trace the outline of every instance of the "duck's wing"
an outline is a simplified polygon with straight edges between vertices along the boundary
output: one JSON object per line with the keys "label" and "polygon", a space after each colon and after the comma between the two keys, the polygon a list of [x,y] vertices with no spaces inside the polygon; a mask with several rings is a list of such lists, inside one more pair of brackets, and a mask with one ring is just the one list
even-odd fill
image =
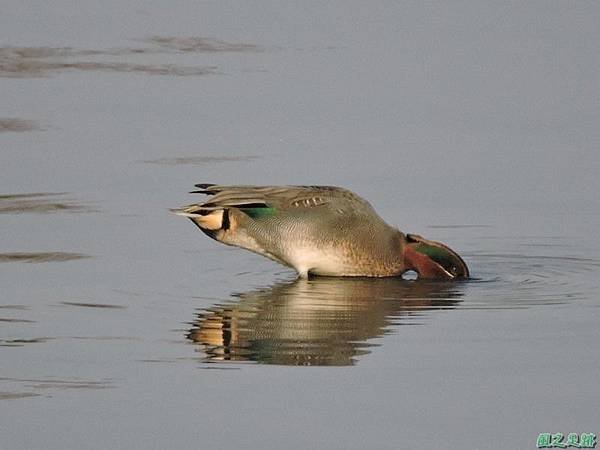
{"label": "duck's wing", "polygon": [[179,210],[184,213],[199,215],[206,215],[213,211],[231,208],[236,208],[254,218],[269,215],[300,215],[313,212],[317,209],[335,211],[339,214],[364,214],[371,215],[375,213],[371,205],[365,200],[347,189],[331,186],[260,186],[197,184],[198,190],[191,192],[206,194],[211,197],[204,202],[190,205]]}

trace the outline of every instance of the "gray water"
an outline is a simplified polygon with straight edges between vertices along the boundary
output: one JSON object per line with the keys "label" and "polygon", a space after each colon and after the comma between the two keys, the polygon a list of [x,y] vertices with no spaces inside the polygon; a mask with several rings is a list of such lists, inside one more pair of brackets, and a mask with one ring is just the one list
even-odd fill
{"label": "gray water", "polygon": [[[600,6],[594,2],[205,2],[56,2],[39,3],[8,1],[0,9],[0,285],[0,449],[341,448],[534,449],[538,433],[600,433],[599,277],[600,273],[600,137],[599,78]],[[462,283],[321,279],[297,282],[293,272],[258,256],[210,241],[188,221],[167,210],[200,198],[186,193],[198,182],[261,184],[330,184],[348,187],[368,199],[390,224],[446,243],[465,257],[474,279]]]}

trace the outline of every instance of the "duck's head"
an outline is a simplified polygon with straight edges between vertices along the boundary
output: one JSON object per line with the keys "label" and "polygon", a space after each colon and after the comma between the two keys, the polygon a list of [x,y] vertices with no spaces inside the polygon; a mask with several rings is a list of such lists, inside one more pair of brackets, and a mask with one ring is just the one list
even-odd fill
{"label": "duck's head", "polygon": [[411,234],[407,234],[405,238],[404,253],[404,262],[407,271],[413,270],[417,273],[419,278],[428,279],[441,279],[446,280],[461,279],[465,279],[469,277],[469,271],[467,265],[458,254],[444,244],[434,241],[428,240],[418,235]]}

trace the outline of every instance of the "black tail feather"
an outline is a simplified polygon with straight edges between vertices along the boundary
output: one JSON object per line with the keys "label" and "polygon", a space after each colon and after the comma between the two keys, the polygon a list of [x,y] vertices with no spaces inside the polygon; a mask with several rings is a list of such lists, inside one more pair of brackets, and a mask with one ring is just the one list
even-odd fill
{"label": "black tail feather", "polygon": [[212,183],[200,183],[194,185],[195,187],[200,188],[200,190],[192,191],[188,192],[191,193],[198,193],[202,194],[213,195],[217,193],[209,188],[216,185]]}

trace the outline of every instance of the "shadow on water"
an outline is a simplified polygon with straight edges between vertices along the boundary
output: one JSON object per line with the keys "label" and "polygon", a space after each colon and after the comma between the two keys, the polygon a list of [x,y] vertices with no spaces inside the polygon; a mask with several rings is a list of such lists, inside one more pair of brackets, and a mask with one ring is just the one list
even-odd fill
{"label": "shadow on water", "polygon": [[454,308],[462,300],[462,288],[460,283],[412,282],[396,278],[376,279],[346,279],[324,278],[278,283],[269,288],[234,295],[238,302],[220,304],[199,312],[193,326],[186,337],[199,345],[206,355],[205,362],[240,361],[251,361],[266,364],[293,365],[338,366],[356,364],[356,357],[367,354],[375,344],[367,342],[389,332],[392,326],[418,323],[414,319],[422,316],[424,311]]}
{"label": "shadow on water", "polygon": [[90,258],[93,256],[80,253],[64,252],[14,252],[10,253],[0,253],[0,263],[10,262],[33,263],[62,262]]}
{"label": "shadow on water", "polygon": [[[6,386],[9,390],[0,390],[0,401],[5,400],[12,400],[42,396],[51,397],[54,392],[62,390],[92,390],[109,389],[115,387],[113,380],[109,379],[84,379],[72,377],[66,378],[49,377],[45,378],[26,378],[0,377],[0,386]],[[23,391],[24,387],[28,391]]]}
{"label": "shadow on water", "polygon": [[21,132],[32,131],[36,130],[41,129],[39,125],[34,121],[26,119],[7,117],[3,118],[0,118],[0,133],[5,132]]}
{"label": "shadow on water", "polygon": [[187,156],[162,158],[151,160],[145,160],[140,162],[152,164],[172,166],[177,165],[202,165],[227,162],[249,162],[258,159],[258,157],[251,155],[245,156],[242,155],[238,156]]}
{"label": "shadow on water", "polygon": [[90,205],[86,205],[69,198],[69,193],[51,193],[45,192],[43,193],[30,193],[6,194],[0,195],[0,214],[45,213],[62,213],[67,212],[71,213],[86,212],[99,212]]}
{"label": "shadow on water", "polygon": [[[159,64],[135,63],[130,60],[140,55],[241,52],[256,52],[261,50],[257,45],[243,43],[232,43],[204,37],[185,37],[156,36],[140,40],[145,46],[105,49],[84,49],[68,47],[0,47],[0,77],[15,78],[43,77],[55,72],[68,70],[142,73],[150,75],[191,76],[209,75],[219,73],[216,66],[184,66],[176,64]],[[111,58],[110,62],[104,59]]]}
{"label": "shadow on water", "polygon": [[201,52],[206,53],[231,52],[256,52],[262,49],[256,45],[245,43],[233,43],[211,38],[201,37],[184,37],[162,36],[154,36],[141,41],[156,47],[154,49],[150,48],[143,49],[146,51],[157,51],[161,50],[165,52],[181,52],[186,53],[190,52],[195,53]]}

